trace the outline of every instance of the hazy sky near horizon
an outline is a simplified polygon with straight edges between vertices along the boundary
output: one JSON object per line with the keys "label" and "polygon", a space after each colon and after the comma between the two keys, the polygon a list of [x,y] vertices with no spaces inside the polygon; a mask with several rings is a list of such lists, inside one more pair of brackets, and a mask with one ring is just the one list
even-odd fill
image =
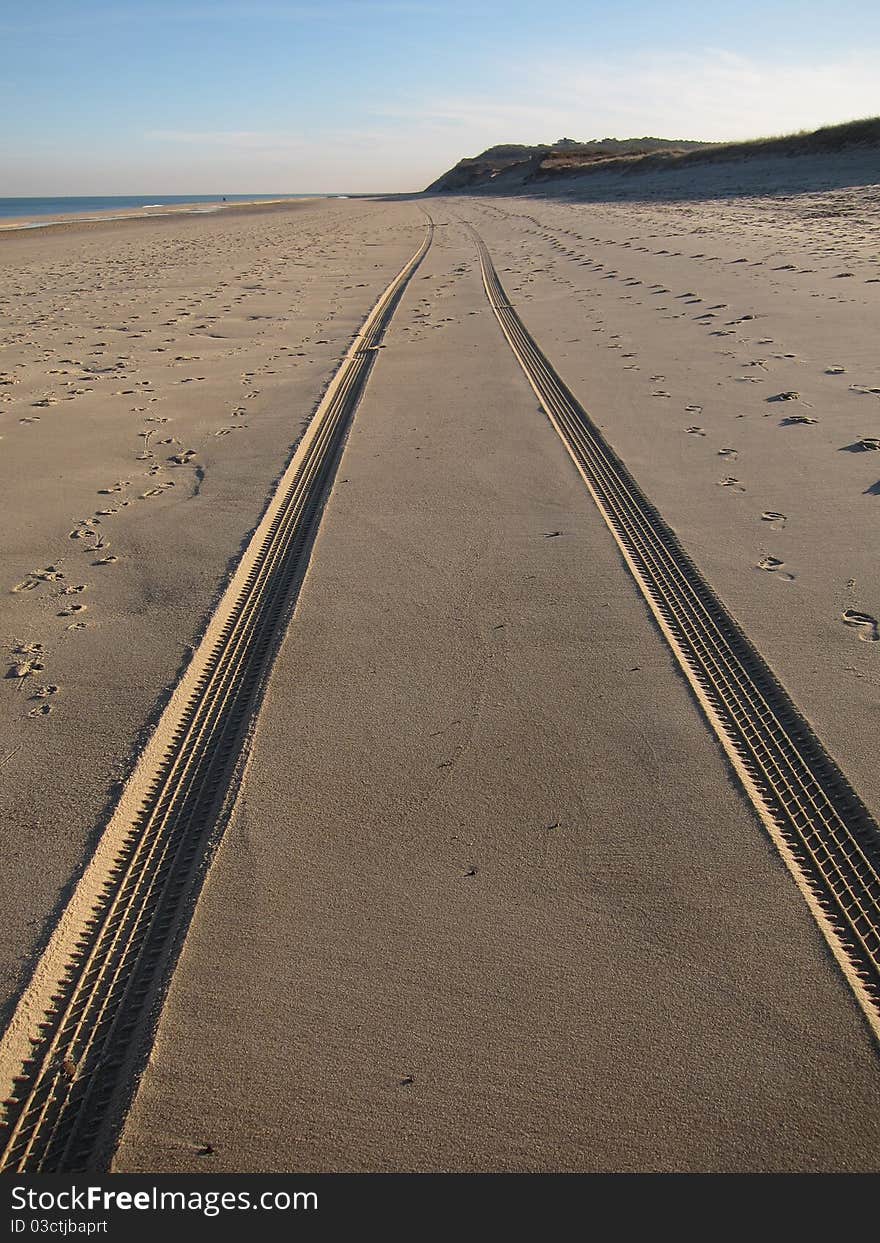
{"label": "hazy sky near horizon", "polygon": [[543,0],[325,0],[321,4],[265,0],[45,0],[36,7],[0,0],[3,119],[0,134],[0,195],[347,192],[420,189],[460,158],[500,142],[551,142],[562,136],[575,138],[653,136],[726,140],[804,129],[880,113],[880,6],[876,0],[741,0],[722,13],[706,0]]}

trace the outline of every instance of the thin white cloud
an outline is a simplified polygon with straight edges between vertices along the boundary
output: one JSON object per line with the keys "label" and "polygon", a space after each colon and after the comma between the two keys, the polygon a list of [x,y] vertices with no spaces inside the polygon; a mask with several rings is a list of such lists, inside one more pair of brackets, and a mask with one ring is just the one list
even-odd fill
{"label": "thin white cloud", "polygon": [[494,95],[433,99],[410,106],[383,109],[380,114],[409,128],[417,124],[446,125],[471,133],[479,144],[490,132],[492,141],[540,142],[565,135],[580,138],[652,136],[728,140],[795,131],[880,113],[880,91],[873,57],[852,55],[809,64],[747,58],[722,49],[707,49],[702,53],[640,54],[583,65],[554,58],[553,62],[508,67],[511,99],[500,100]]}
{"label": "thin white cloud", "polygon": [[780,57],[762,61],[714,49],[701,54],[681,54],[659,58],[637,57],[631,66],[604,65],[592,74],[579,69],[555,77],[554,98],[568,94],[578,114],[596,116],[614,136],[623,136],[626,128],[668,136],[719,139],[747,138],[806,129],[880,112],[880,94],[876,72],[868,59],[855,56],[809,64],[786,62]]}

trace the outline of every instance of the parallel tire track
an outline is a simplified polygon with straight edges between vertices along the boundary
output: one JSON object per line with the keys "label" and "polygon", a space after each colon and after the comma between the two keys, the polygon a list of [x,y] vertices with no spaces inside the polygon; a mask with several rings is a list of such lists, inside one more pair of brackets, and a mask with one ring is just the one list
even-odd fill
{"label": "parallel tire track", "polygon": [[472,229],[478,246],[484,287],[500,326],[536,395],[576,465],[664,635],[759,816],[793,876],[878,1039],[880,1035],[880,829],[764,661],[703,578],[666,523],[529,334],[506,295],[482,238]]}
{"label": "parallel tire track", "polygon": [[92,1169],[106,1160],[142,1055],[147,1021],[154,1014],[200,884],[205,859],[230,807],[255,712],[308,560],[308,555],[355,407],[376,355],[375,351],[404,288],[432,244],[433,225],[429,218],[424,242],[377,301],[330,384],[153,735],[139,759],[94,856],[67,907],[0,1044],[0,1092],[6,1096],[1,1170],[73,1172]]}

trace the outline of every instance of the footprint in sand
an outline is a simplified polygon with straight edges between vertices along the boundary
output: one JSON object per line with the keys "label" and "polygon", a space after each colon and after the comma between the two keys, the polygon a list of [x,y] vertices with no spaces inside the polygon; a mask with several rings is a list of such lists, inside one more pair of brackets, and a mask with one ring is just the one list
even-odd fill
{"label": "footprint in sand", "polygon": [[60,688],[56,685],[41,685],[34,688],[31,697],[33,699],[43,699],[57,694]]}
{"label": "footprint in sand", "polygon": [[761,514],[761,519],[771,524],[773,530],[782,530],[787,523],[787,516],[781,513],[774,511],[766,511]]}
{"label": "footprint in sand", "polygon": [[188,449],[178,454],[172,455],[167,460],[179,465],[183,465],[188,463],[193,456],[194,458],[196,450]]}
{"label": "footprint in sand", "polygon": [[766,402],[773,402],[792,401],[800,399],[800,393],[792,390],[790,391],[784,391],[766,398]]}
{"label": "footprint in sand", "polygon": [[102,566],[114,563],[118,560],[117,555],[109,554],[91,563],[94,566]]}
{"label": "footprint in sand", "polygon": [[853,452],[859,452],[880,451],[880,438],[872,437],[861,437],[856,441],[842,448],[846,451]]}
{"label": "footprint in sand", "polygon": [[785,418],[780,421],[780,426],[807,425],[815,424],[819,421],[813,417],[802,415],[793,415]]}
{"label": "footprint in sand", "polygon": [[20,685],[24,684],[25,679],[44,669],[44,651],[42,643],[17,643],[12,649],[14,656],[18,658],[15,662],[7,671],[6,677],[10,679],[17,679]]}
{"label": "footprint in sand", "polygon": [[32,590],[38,586],[40,582],[54,582],[64,579],[64,573],[54,564],[37,571],[32,571],[26,579],[12,588],[13,592]]}
{"label": "footprint in sand", "polygon": [[86,605],[78,603],[68,605],[65,609],[58,612],[57,616],[62,617],[71,617],[86,610]]}
{"label": "footprint in sand", "polygon": [[683,430],[689,434],[701,436],[705,436],[706,434],[705,430],[698,426],[690,426]]}
{"label": "footprint in sand", "polygon": [[[51,684],[49,685],[42,685],[35,687],[33,692],[30,696],[31,700],[45,700],[57,694],[60,689],[58,685]],[[47,716],[54,710],[51,704],[43,702],[32,707],[28,713],[28,717],[34,717]]]}
{"label": "footprint in sand", "polygon": [[727,488],[731,488],[735,491],[740,492],[746,492],[745,488],[736,477],[728,476],[723,476],[718,482],[718,486]]}
{"label": "footprint in sand", "polygon": [[718,456],[731,460],[736,460],[738,456],[738,452],[735,448],[729,447],[724,447],[718,450]]}
{"label": "footprint in sand", "polygon": [[784,563],[783,560],[770,555],[765,555],[757,565],[758,569],[776,574],[777,577],[788,581],[794,581],[794,575],[780,570]]}
{"label": "footprint in sand", "polygon": [[99,495],[109,495],[123,491],[126,487],[130,486],[130,481],[125,480],[123,481],[118,481],[109,487],[97,490]]}
{"label": "footprint in sand", "polygon": [[869,614],[850,609],[843,611],[841,618],[843,623],[859,630],[858,638],[863,641],[880,641],[880,630],[877,619]]}
{"label": "footprint in sand", "polygon": [[845,373],[845,369],[843,366],[830,366],[825,369],[825,375],[839,375]]}

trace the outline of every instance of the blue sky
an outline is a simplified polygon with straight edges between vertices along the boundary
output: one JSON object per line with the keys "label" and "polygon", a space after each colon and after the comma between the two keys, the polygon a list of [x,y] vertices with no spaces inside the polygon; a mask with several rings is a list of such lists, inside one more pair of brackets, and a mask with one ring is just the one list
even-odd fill
{"label": "blue sky", "polygon": [[0,0],[2,119],[0,131],[0,195],[368,191],[419,189],[459,158],[497,142],[642,135],[719,139],[761,136],[880,113],[880,4],[875,0],[737,0],[720,14],[712,0],[601,0],[546,0],[540,3],[492,0],[327,0],[323,3],[253,0],[46,0],[39,4]]}

